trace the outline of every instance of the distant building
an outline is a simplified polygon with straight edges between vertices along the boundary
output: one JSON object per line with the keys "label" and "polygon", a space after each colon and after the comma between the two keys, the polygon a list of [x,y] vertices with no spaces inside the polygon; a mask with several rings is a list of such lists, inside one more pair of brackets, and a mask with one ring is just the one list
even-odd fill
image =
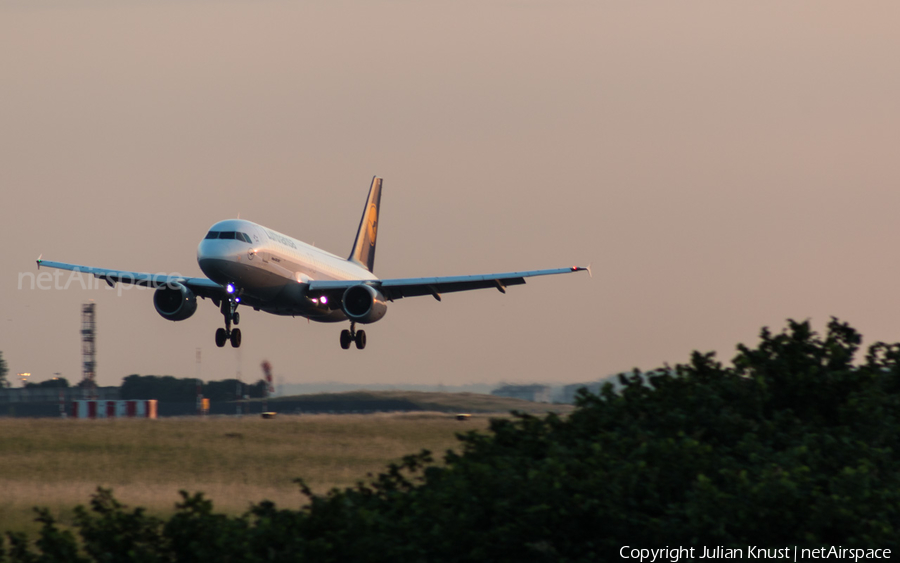
{"label": "distant building", "polygon": [[64,413],[71,416],[71,407],[74,401],[95,397],[101,400],[119,400],[119,387],[100,387],[90,390],[79,387],[30,387],[28,388],[0,388],[0,417],[61,417]]}
{"label": "distant building", "polygon": [[[0,388],[0,404],[21,403],[58,403],[62,395],[62,401],[69,402],[87,398],[88,390],[78,387],[29,387],[25,388]],[[98,387],[90,392],[94,394],[101,400],[119,400],[119,387]]]}
{"label": "distant building", "polygon": [[551,402],[551,389],[548,385],[532,384],[530,385],[503,385],[491,391],[491,395],[520,399],[529,401],[547,403]]}

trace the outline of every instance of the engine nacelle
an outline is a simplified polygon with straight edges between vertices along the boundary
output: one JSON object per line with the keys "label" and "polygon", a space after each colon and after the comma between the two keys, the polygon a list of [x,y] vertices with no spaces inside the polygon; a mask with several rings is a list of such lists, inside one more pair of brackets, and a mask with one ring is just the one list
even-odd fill
{"label": "engine nacelle", "polygon": [[378,290],[368,285],[360,284],[348,288],[344,293],[342,299],[342,308],[344,312],[352,321],[366,324],[375,322],[379,320],[385,315],[387,308],[384,297]]}
{"label": "engine nacelle", "polygon": [[160,286],[155,292],[153,299],[156,310],[163,318],[173,321],[178,321],[186,319],[193,315],[197,308],[197,302],[196,297],[192,291],[180,283],[175,282]]}

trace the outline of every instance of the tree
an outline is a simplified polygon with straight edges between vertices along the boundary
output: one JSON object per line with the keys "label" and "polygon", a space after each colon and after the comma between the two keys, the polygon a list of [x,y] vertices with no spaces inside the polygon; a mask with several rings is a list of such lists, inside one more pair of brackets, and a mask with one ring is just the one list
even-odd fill
{"label": "tree", "polygon": [[148,399],[156,399],[161,401],[178,402],[193,402],[196,398],[196,379],[176,378],[172,376],[142,376],[134,374],[125,377],[120,388],[120,395],[122,399],[128,400],[137,399],[141,400]]}
{"label": "tree", "polygon": [[[202,495],[186,495],[168,522],[152,521],[137,511],[129,512],[100,493],[92,515],[83,510],[76,519],[86,554],[141,554],[141,560],[306,561],[619,561],[622,546],[787,547],[900,548],[900,344],[875,343],[860,362],[855,360],[862,337],[848,325],[833,319],[824,338],[812,331],[808,322],[790,322],[780,335],[763,328],[757,348],[741,346],[730,367],[718,362],[713,354],[693,353],[689,364],[621,377],[621,392],[606,384],[599,394],[581,393],[570,417],[525,415],[491,421],[490,434],[471,432],[461,436],[462,453],[447,452],[443,465],[433,465],[429,451],[408,456],[368,483],[319,496],[304,488],[310,503],[302,510],[284,510],[264,501],[236,519],[214,513]],[[74,539],[59,532],[45,511],[39,548],[43,554],[73,552]],[[13,539],[10,561],[38,560],[21,540]]]}
{"label": "tree", "polygon": [[2,351],[0,351],[0,388],[9,386],[9,383],[6,377],[8,372],[7,364],[5,360],[2,355]]}
{"label": "tree", "polygon": [[25,384],[25,388],[67,388],[70,386],[68,381],[65,377],[61,377],[39,382],[29,382]]}
{"label": "tree", "polygon": [[[120,391],[120,396],[126,400],[137,399],[141,400],[150,399],[173,402],[191,402],[196,400],[197,392],[197,378],[176,378],[172,376],[144,376],[133,374],[124,378]],[[231,401],[243,399],[242,394],[246,394],[251,398],[263,398],[267,385],[263,379],[252,385],[243,383],[236,379],[226,379],[219,381],[210,381],[202,385],[203,396],[214,401]]]}

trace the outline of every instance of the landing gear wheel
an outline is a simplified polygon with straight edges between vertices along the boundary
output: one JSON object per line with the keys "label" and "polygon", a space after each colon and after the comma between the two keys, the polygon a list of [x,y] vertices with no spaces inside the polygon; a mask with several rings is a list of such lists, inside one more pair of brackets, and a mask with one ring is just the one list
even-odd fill
{"label": "landing gear wheel", "polygon": [[340,336],[340,341],[342,349],[349,349],[353,338],[349,330],[343,329]]}
{"label": "landing gear wheel", "polygon": [[232,325],[238,325],[240,318],[239,313],[236,312],[238,301],[236,297],[230,296],[225,300],[221,300],[220,311],[224,315],[225,327],[217,329],[216,334],[216,345],[219,347],[224,347],[225,343],[230,340],[232,347],[239,348],[241,343],[241,330],[236,328],[232,329]]}
{"label": "landing gear wheel", "polygon": [[360,330],[356,332],[355,340],[357,349],[361,350],[365,348],[367,340],[366,335],[364,330]]}

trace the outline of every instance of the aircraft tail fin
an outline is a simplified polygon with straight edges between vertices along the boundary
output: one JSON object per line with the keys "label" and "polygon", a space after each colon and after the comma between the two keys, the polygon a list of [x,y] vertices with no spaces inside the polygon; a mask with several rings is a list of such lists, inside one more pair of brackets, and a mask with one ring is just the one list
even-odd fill
{"label": "aircraft tail fin", "polygon": [[366,204],[351,253],[348,260],[366,268],[373,273],[381,195],[382,179],[375,176],[372,181]]}

